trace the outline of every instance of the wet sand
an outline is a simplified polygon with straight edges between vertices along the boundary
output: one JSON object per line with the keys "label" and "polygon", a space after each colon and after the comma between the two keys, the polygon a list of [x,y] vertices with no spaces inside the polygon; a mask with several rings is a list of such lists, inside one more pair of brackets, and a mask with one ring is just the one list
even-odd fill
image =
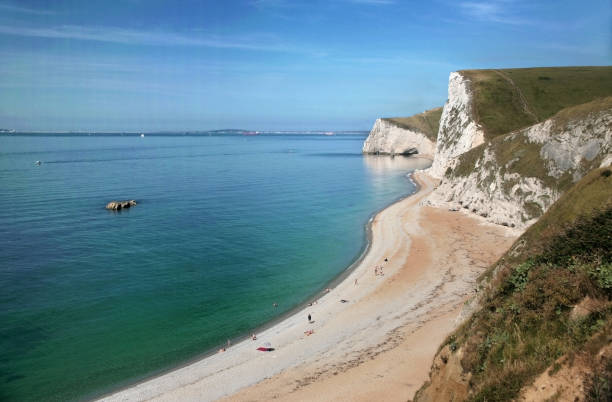
{"label": "wet sand", "polygon": [[[476,278],[510,246],[518,234],[513,230],[485,223],[478,218],[423,205],[423,201],[432,190],[436,182],[420,172],[414,176],[421,187],[419,192],[390,206],[377,215],[372,223],[372,241],[369,251],[350,275],[316,303],[260,333],[257,341],[246,340],[220,353],[109,396],[104,400],[215,400],[221,398],[244,401],[277,399],[284,400],[409,400],[427,378],[434,355],[442,341],[458,324],[458,318],[464,305],[474,293]],[[255,349],[268,341],[276,349],[271,352],[260,352]],[[384,276],[374,274],[374,266],[383,266]],[[307,322],[308,313],[314,322]]]}

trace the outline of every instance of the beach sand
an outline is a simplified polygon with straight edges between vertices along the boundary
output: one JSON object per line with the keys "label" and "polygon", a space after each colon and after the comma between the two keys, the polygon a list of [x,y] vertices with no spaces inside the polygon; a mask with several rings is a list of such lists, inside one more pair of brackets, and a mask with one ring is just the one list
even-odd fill
{"label": "beach sand", "polygon": [[[476,217],[423,205],[423,201],[432,190],[436,182],[421,172],[414,176],[421,187],[419,192],[392,205],[377,215],[372,222],[372,242],[368,253],[349,276],[314,304],[258,334],[257,341],[247,340],[232,346],[225,351],[108,396],[104,400],[214,400],[222,398],[233,401],[270,400],[409,400],[427,378],[433,358],[440,344],[459,323],[458,318],[464,306],[474,294],[476,278],[508,249],[518,235],[514,230],[486,223]],[[270,342],[275,351],[263,352],[255,350],[265,342]],[[374,274],[375,266],[383,266],[384,276]],[[310,313],[314,322],[307,322]]]}

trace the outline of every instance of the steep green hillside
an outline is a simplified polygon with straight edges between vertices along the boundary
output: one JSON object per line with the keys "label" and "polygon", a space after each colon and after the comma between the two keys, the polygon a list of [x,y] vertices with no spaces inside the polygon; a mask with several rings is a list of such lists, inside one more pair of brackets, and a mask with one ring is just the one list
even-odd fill
{"label": "steep green hillside", "polygon": [[427,138],[434,142],[436,141],[437,137],[441,114],[442,114],[442,107],[438,107],[409,117],[384,118],[382,119],[391,122],[398,126],[411,130],[416,130],[425,134]]}
{"label": "steep green hillside", "polygon": [[486,135],[490,138],[528,126],[544,120],[565,108],[588,102],[601,97],[612,96],[612,66],[604,67],[571,67],[483,70],[465,70],[460,72],[471,80],[474,93],[475,118],[484,128]]}
{"label": "steep green hillside", "polygon": [[[461,374],[449,375],[450,369],[443,374],[444,368],[432,371],[432,383],[439,384],[433,391],[428,383],[418,392],[416,401],[436,400],[441,395],[461,395],[472,401],[513,401],[522,389],[547,369],[552,377],[561,366],[556,360],[562,356],[567,356],[565,365],[570,368],[579,353],[583,363],[585,394],[593,399],[605,401],[612,397],[612,358],[599,352],[610,345],[609,335],[612,330],[612,170],[608,167],[592,171],[563,195],[545,214],[518,239],[510,250],[498,262],[486,276],[491,281],[481,298],[481,308],[465,324],[449,337],[442,350],[446,354],[441,361],[450,365],[454,362]],[[581,315],[573,314],[574,306],[585,300],[594,300],[589,311]]]}

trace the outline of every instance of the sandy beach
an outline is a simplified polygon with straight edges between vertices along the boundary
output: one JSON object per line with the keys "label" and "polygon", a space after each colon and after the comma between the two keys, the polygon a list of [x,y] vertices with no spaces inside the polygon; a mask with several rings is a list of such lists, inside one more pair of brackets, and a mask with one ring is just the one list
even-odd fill
{"label": "sandy beach", "polygon": [[[167,400],[218,400],[244,401],[277,399],[284,400],[409,400],[426,379],[435,353],[441,342],[457,325],[462,311],[474,294],[476,278],[509,247],[518,235],[511,229],[485,223],[479,218],[424,205],[423,201],[434,188],[436,182],[421,172],[413,176],[421,188],[417,193],[394,204],[379,213],[372,222],[372,241],[369,251],[349,276],[312,305],[258,334],[256,341],[247,340],[232,346],[225,351],[103,398],[107,401]],[[275,350],[263,353],[255,349],[268,341]],[[382,267],[382,274],[375,275],[375,267]]]}

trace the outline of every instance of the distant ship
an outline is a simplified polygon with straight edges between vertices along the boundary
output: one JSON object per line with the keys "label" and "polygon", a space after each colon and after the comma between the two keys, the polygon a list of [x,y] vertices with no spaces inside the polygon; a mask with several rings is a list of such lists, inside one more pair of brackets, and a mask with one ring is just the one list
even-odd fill
{"label": "distant ship", "polygon": [[261,134],[257,131],[246,131],[242,133],[244,134],[242,135],[249,136],[253,136]]}
{"label": "distant ship", "polygon": [[140,136],[142,138],[146,137],[145,136],[144,133],[141,133]]}
{"label": "distant ship", "polygon": [[334,134],[335,133],[330,131],[328,132],[324,132],[323,134],[327,136],[333,136]]}

